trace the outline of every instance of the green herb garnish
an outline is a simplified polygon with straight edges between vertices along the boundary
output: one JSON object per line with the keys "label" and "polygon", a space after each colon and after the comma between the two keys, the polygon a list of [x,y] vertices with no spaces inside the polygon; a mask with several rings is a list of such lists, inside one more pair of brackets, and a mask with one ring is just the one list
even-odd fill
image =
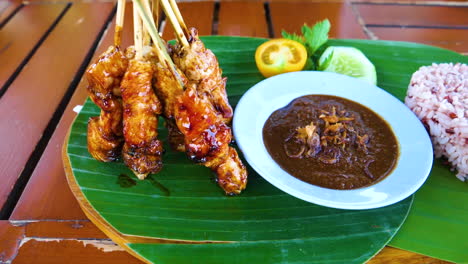
{"label": "green herb garnish", "polygon": [[319,22],[310,28],[306,23],[301,27],[302,36],[294,33],[289,33],[283,30],[282,35],[284,38],[293,40],[299,42],[305,46],[308,53],[309,58],[305,67],[304,70],[315,70],[317,69],[319,54],[316,54],[320,47],[324,45],[328,40],[328,34],[330,30],[330,23],[328,19]]}

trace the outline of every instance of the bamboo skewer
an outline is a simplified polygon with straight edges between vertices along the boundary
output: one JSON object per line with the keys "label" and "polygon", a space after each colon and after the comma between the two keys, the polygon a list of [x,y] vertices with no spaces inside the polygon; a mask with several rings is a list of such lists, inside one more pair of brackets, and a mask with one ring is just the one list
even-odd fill
{"label": "bamboo skewer", "polygon": [[140,15],[142,19],[143,23],[147,29],[154,43],[156,54],[162,64],[169,69],[177,80],[182,90],[184,87],[181,77],[178,73],[175,66],[166,49],[165,44],[158,34],[158,31],[152,18],[152,14],[148,2],[140,0],[133,0],[134,6],[134,10],[137,10]]}
{"label": "bamboo skewer", "polygon": [[134,5],[133,13],[134,27],[134,45],[136,54],[135,55],[135,59],[139,60],[142,58],[143,42],[143,33],[142,22],[139,14],[137,10]]}
{"label": "bamboo skewer", "polygon": [[190,39],[190,33],[185,23],[181,13],[176,2],[176,0],[169,0],[171,6],[173,11],[175,14],[180,26],[181,26],[182,29],[186,38],[189,39]]}
{"label": "bamboo skewer", "polygon": [[181,25],[180,25],[176,15],[175,14],[170,3],[166,0],[160,0],[164,11],[167,17],[171,22],[176,33],[176,36],[178,40],[184,47],[188,47],[189,45],[187,38],[187,37],[182,29]]}
{"label": "bamboo skewer", "polygon": [[[142,26],[143,32],[143,46],[145,46],[150,45],[151,39],[150,35],[147,29],[147,28]],[[151,0],[142,0],[145,1],[149,6],[149,1]]]}
{"label": "bamboo skewer", "polygon": [[116,23],[114,37],[114,45],[117,47],[121,45],[122,34],[124,22],[125,6],[126,5],[125,0],[118,0],[117,5]]}

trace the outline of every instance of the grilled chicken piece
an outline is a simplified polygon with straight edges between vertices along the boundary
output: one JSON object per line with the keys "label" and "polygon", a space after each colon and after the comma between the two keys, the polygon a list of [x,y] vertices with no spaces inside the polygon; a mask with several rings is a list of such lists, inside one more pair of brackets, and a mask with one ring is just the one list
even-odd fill
{"label": "grilled chicken piece", "polygon": [[238,194],[246,188],[247,180],[247,172],[245,167],[239,157],[237,151],[233,148],[229,146],[228,152],[223,155],[219,162],[219,165],[210,167],[216,172],[217,176],[217,180],[218,184],[226,193],[231,195]]}
{"label": "grilled chicken piece", "polygon": [[162,162],[161,157],[163,152],[162,143],[157,138],[158,115],[162,113],[162,106],[155,94],[152,87],[152,81],[155,69],[155,65],[147,60],[140,60],[132,59],[130,63],[121,84],[121,90],[123,101],[124,110],[123,119],[123,129],[125,141],[122,153],[124,162],[135,174],[139,179],[143,179],[150,173],[156,173],[162,169]]}
{"label": "grilled chicken piece", "polygon": [[[175,123],[174,116],[174,108],[177,98],[182,92],[182,87],[178,85],[177,81],[171,71],[164,65],[159,64],[155,72],[155,90],[158,97],[161,101],[163,105],[164,109],[163,113],[165,118],[165,126],[167,127],[169,135],[168,136],[170,145],[173,150],[183,152],[185,151],[184,141],[184,137],[177,127]],[[178,71],[179,75],[182,79],[185,85],[187,82],[185,77],[182,72]]]}
{"label": "grilled chicken piece", "polygon": [[[122,147],[123,140],[122,135],[122,125],[121,121],[122,117],[122,109],[121,100],[118,99],[110,102],[110,104],[113,105],[112,110],[107,111],[101,110],[100,116],[90,118],[88,122],[88,135],[87,139],[88,143],[88,151],[97,160],[105,162],[115,161],[120,155],[120,151]],[[114,133],[120,130],[120,134]]]}
{"label": "grilled chicken piece", "polygon": [[[159,99],[162,101],[164,109],[164,116],[168,118],[174,118],[174,106],[178,96],[182,93],[182,87],[178,85],[177,81],[171,71],[165,66],[158,63],[157,68],[155,72],[155,90]],[[184,79],[183,74],[179,72],[179,75]]]}
{"label": "grilled chicken piece", "polygon": [[185,152],[185,150],[184,135],[180,132],[174,119],[172,118],[165,118],[165,125],[168,131],[168,140],[171,147],[174,151],[183,152]]}
{"label": "grilled chicken piece", "polygon": [[184,136],[186,152],[191,159],[202,164],[216,172],[218,184],[227,194],[231,195],[238,194],[245,189],[247,182],[247,173],[246,169],[240,160],[235,149],[229,146],[232,139],[231,129],[226,125],[223,118],[215,109],[207,97],[201,96],[197,90],[197,86],[193,83],[189,83],[186,89],[177,99],[175,110],[176,124]]}
{"label": "grilled chicken piece", "polygon": [[86,77],[88,81],[88,85],[87,89],[91,99],[101,110],[100,116],[91,118],[88,122],[88,151],[97,160],[105,162],[113,161],[119,157],[123,141],[122,134],[122,105],[121,98],[114,91],[118,91],[122,77],[128,65],[128,60],[118,47],[110,46],[107,51],[100,56],[97,62],[89,66],[86,72]]}
{"label": "grilled chicken piece", "polygon": [[228,124],[232,121],[233,111],[228,101],[225,88],[227,79],[222,77],[222,71],[220,68],[216,57],[211,50],[207,49],[199,38],[197,30],[191,27],[190,31],[189,48],[184,48],[182,45],[178,44],[172,47],[172,57],[175,63],[190,81],[196,84],[198,93],[204,96],[209,100],[216,110],[222,117],[224,122]]}
{"label": "grilled chicken piece", "polygon": [[212,169],[217,175],[218,184],[228,194],[238,194],[245,189],[247,182],[247,172],[238,155],[237,151],[228,145],[232,139],[232,132],[228,125],[232,121],[233,111],[229,104],[225,88],[226,80],[222,75],[217,59],[211,50],[205,48],[203,42],[199,39],[197,30],[191,27],[190,32],[189,47],[185,48],[179,44],[172,47],[172,57],[175,63],[188,79],[187,89],[178,98],[175,110],[176,123],[185,138],[185,145],[186,151],[190,158]]}

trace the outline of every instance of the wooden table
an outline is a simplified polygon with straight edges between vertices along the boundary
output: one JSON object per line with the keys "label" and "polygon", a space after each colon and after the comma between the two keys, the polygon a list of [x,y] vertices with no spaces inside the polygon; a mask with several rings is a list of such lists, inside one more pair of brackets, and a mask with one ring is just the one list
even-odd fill
{"label": "wooden table", "polygon": [[[66,181],[61,159],[61,149],[66,133],[76,114],[73,110],[75,106],[82,104],[86,97],[86,82],[81,79],[86,66],[112,43],[112,35],[115,7],[113,2],[81,2],[0,0],[0,134],[2,138],[0,146],[0,263],[141,263],[115,244],[87,219],[70,191]],[[310,24],[328,17],[332,25],[331,38],[359,38],[412,41],[439,46],[468,54],[468,3],[464,1],[445,1],[426,2],[395,0],[395,2],[377,1],[281,1],[271,0],[267,1],[205,1],[180,3],[182,12],[189,25],[197,27],[201,35],[235,35],[265,37],[279,37],[281,30],[297,31],[304,22]],[[447,263],[442,261],[390,247],[387,247],[368,263]],[[123,46],[130,45],[132,40],[131,19],[131,8],[127,8],[125,33]],[[168,25],[161,30],[166,39],[174,38],[172,28]]]}

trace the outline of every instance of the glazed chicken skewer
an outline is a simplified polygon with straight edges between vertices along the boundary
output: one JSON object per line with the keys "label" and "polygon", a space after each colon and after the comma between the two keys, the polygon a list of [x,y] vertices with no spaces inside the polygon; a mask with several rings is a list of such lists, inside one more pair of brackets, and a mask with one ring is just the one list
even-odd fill
{"label": "glazed chicken skewer", "polygon": [[91,99],[101,110],[100,116],[91,118],[88,122],[88,134],[87,143],[90,154],[96,159],[105,162],[114,161],[119,157],[123,141],[122,132],[122,105],[120,95],[120,83],[128,64],[128,60],[122,52],[120,48],[123,23],[123,16],[125,8],[125,0],[119,0],[118,2],[116,22],[114,38],[114,46],[110,46],[99,58],[95,63],[89,66],[86,72],[86,77],[88,81],[88,93]]}
{"label": "glazed chicken skewer", "polygon": [[226,124],[230,123],[233,115],[233,111],[228,101],[225,87],[227,79],[222,77],[222,71],[219,66],[216,56],[212,52],[204,46],[203,42],[199,39],[197,30],[195,28],[187,29],[176,3],[175,0],[160,0],[169,19],[175,30],[177,38],[179,43],[173,47],[172,58],[177,67],[185,74],[189,82],[195,83],[200,94],[206,97],[212,103],[216,110],[223,118]]}
{"label": "glazed chicken skewer", "polygon": [[152,82],[155,66],[148,54],[143,54],[144,46],[149,44],[148,34],[142,30],[142,25],[140,17],[136,9],[134,11],[135,57],[130,60],[128,68],[123,78],[121,85],[121,91],[122,95],[124,112],[123,117],[123,129],[125,141],[122,152],[124,162],[135,174],[140,179],[144,179],[150,173],[156,173],[160,171],[162,167],[162,161],[161,157],[163,152],[162,142],[157,139],[158,116],[162,111],[161,103],[153,91]]}
{"label": "glazed chicken skewer", "polygon": [[184,90],[176,99],[173,106],[176,123],[184,138],[186,152],[191,159],[213,170],[217,175],[217,182],[227,194],[239,194],[247,185],[247,172],[238,155],[237,151],[228,145],[232,140],[232,132],[229,126],[233,114],[232,109],[228,102],[225,88],[226,78],[222,78],[222,73],[215,56],[202,42],[198,37],[196,29],[187,30],[176,4],[174,0],[170,3],[166,0],[160,0],[163,8],[174,27],[179,43],[173,49],[172,58],[179,69],[184,73],[188,80]]}
{"label": "glazed chicken skewer", "polygon": [[[102,161],[115,160],[122,153],[125,164],[142,180],[150,173],[157,173],[161,168],[162,144],[157,138],[158,115],[163,113],[166,118],[172,138],[178,138],[190,158],[212,169],[217,175],[217,182],[227,194],[238,194],[245,188],[247,180],[246,170],[239,158],[236,150],[229,146],[232,139],[232,132],[228,125],[232,117],[232,109],[228,104],[225,89],[225,79],[221,77],[221,71],[213,53],[205,48],[193,28],[189,33],[184,23],[180,25],[176,20],[183,20],[174,1],[170,3],[163,0],[163,6],[170,19],[177,28],[179,45],[175,47],[174,63],[157,31],[152,10],[147,0],[134,0],[135,38],[135,53],[130,49],[124,54],[119,50],[123,21],[123,12],[124,0],[119,0],[116,28],[114,39],[115,45],[110,47],[95,64],[91,65],[87,71],[87,76],[89,83],[88,90],[91,98],[101,109],[101,116],[90,119],[88,126],[88,148],[93,157]],[[140,16],[155,46],[147,53],[149,39],[141,26]],[[190,74],[189,79],[184,76]],[[153,83],[156,87],[153,92]],[[153,57],[155,52],[157,60]]]}
{"label": "glazed chicken skewer", "polygon": [[[174,118],[174,112],[173,108],[175,100],[179,94],[183,91],[183,87],[186,83],[185,78],[181,72],[177,70],[168,53],[165,47],[165,43],[160,39],[159,35],[155,34],[153,41],[155,44],[155,50],[159,59],[155,73],[155,91],[164,106],[163,114],[165,118],[165,124],[169,133],[169,142],[173,150],[184,152],[185,149],[183,136],[177,127]],[[157,33],[155,21],[148,21],[148,25],[152,24]],[[153,7],[160,1],[158,0],[153,3]],[[155,13],[153,8],[153,18]],[[147,5],[145,9],[148,11]]]}

